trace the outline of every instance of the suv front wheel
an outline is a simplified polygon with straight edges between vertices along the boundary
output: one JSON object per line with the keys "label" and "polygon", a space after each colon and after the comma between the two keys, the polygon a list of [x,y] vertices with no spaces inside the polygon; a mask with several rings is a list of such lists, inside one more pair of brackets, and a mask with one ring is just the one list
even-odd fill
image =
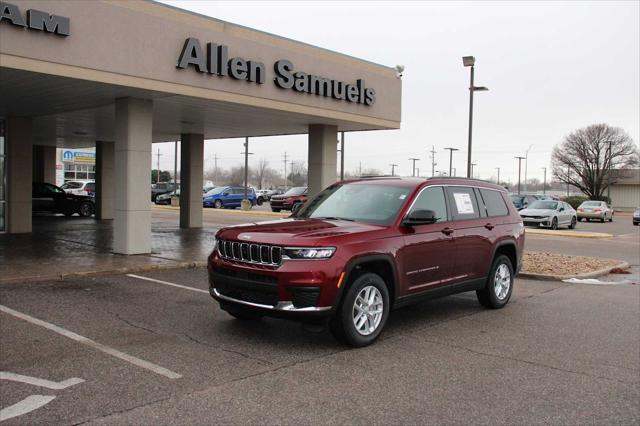
{"label": "suv front wheel", "polygon": [[330,330],[336,339],[353,347],[362,347],[371,344],[379,337],[388,317],[390,305],[390,299],[387,287],[384,281],[379,275],[372,273],[365,273],[357,278],[348,289],[338,310],[330,322]]}
{"label": "suv front wheel", "polygon": [[476,290],[477,299],[480,303],[487,308],[498,309],[504,307],[508,302],[512,294],[514,278],[513,266],[509,258],[504,255],[498,255],[494,261],[484,289]]}

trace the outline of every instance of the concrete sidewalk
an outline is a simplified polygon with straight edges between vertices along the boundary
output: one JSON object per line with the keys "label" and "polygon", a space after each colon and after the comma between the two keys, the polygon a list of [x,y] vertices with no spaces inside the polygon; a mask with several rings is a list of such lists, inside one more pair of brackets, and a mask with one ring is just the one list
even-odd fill
{"label": "concrete sidewalk", "polygon": [[34,218],[34,232],[30,234],[0,234],[0,283],[13,282],[17,283],[35,281],[45,279],[59,279],[80,275],[127,272],[139,272],[162,268],[166,269],[193,266],[203,266],[213,244],[213,236],[218,228],[180,229],[177,224],[165,222],[154,222],[152,226],[152,254],[146,255],[126,256],[112,253],[112,222],[79,217],[47,216]]}

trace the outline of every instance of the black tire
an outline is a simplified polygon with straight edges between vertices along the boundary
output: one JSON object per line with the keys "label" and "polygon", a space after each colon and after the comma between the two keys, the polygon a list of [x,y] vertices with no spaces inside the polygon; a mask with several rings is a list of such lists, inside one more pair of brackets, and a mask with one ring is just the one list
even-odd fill
{"label": "black tire", "polygon": [[94,213],[94,204],[89,201],[85,201],[81,203],[80,204],[78,208],[78,212],[81,217],[91,217]]}
{"label": "black tire", "polygon": [[600,220],[601,223],[605,223],[605,219],[606,215],[603,215],[603,219],[602,217]]}
{"label": "black tire", "polygon": [[[374,273],[364,273],[355,279],[353,283],[347,290],[335,314],[331,319],[329,323],[329,328],[333,336],[339,341],[353,347],[363,347],[372,344],[380,335],[386,323],[389,313],[390,303],[390,299],[387,286],[382,278],[378,275]],[[360,292],[365,288],[370,286],[375,287],[380,293],[382,300],[382,316],[377,326],[371,334],[365,335],[361,334],[356,328],[353,316],[354,304]]]}
{"label": "black tire", "polygon": [[579,217],[577,220],[580,222],[584,219]]}
{"label": "black tire", "polygon": [[279,208],[272,208],[272,212],[276,212],[277,213],[281,211],[281,209]]}
{"label": "black tire", "polygon": [[609,219],[609,222],[613,222],[614,214],[612,213]]}
{"label": "black tire", "polygon": [[575,217],[573,217],[571,221],[571,224],[569,225],[569,229],[575,229],[576,227],[576,225],[577,221]]}
{"label": "black tire", "polygon": [[[484,288],[476,291],[477,299],[482,306],[492,309],[499,309],[505,306],[510,299],[513,290],[514,278],[513,266],[510,259],[504,255],[498,255],[493,262],[490,273]],[[508,268],[510,284],[506,294],[501,300],[496,293],[495,283],[496,275],[501,265],[504,265]]]}
{"label": "black tire", "polygon": [[223,205],[222,201],[218,199],[219,200],[215,200],[213,206],[214,208],[219,209],[223,207]]}
{"label": "black tire", "polygon": [[261,206],[262,205],[264,201],[262,197],[260,197],[256,200],[256,204],[259,206]]}
{"label": "black tire", "polygon": [[555,217],[552,219],[551,228],[553,230],[557,230],[558,228],[558,221],[557,217]]}

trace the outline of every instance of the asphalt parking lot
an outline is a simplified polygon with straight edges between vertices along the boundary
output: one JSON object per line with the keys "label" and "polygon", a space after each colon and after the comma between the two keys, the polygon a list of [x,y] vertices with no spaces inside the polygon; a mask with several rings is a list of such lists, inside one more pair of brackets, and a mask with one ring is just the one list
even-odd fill
{"label": "asphalt parking lot", "polygon": [[[77,424],[209,424],[213,423],[286,424],[391,423],[597,424],[608,423],[637,424],[640,419],[640,326],[638,319],[640,300],[640,229],[621,217],[612,223],[579,223],[578,230],[611,233],[614,238],[590,239],[528,235],[526,250],[609,257],[629,261],[633,275],[604,277],[618,281],[629,276],[635,285],[590,285],[517,279],[511,303],[503,310],[491,311],[481,308],[472,293],[430,301],[393,312],[382,338],[372,347],[353,350],[336,343],[327,331],[310,333],[295,323],[272,319],[250,322],[237,321],[220,310],[207,293],[206,270],[184,269],[136,274],[0,285],[0,419],[10,417],[3,424],[48,423]],[[205,226],[212,228],[273,217],[205,211]],[[154,223],[177,219],[176,210],[154,209]]]}
{"label": "asphalt parking lot", "polygon": [[[8,420],[6,424],[42,423],[143,424],[279,423],[483,423],[506,424],[564,423],[612,423],[635,424],[640,420],[638,387],[639,331],[638,320],[639,285],[595,286],[517,280],[513,301],[502,311],[483,310],[471,293],[437,300],[395,311],[380,341],[370,347],[353,351],[336,343],[327,332],[313,333],[303,330],[298,324],[272,319],[250,322],[237,321],[221,311],[206,292],[206,272],[198,269],[145,273],[136,277],[119,275],[54,282],[0,286],[0,341],[1,353],[0,400],[3,409],[33,396],[56,397],[40,408]],[[79,382],[61,389],[6,379],[7,372],[53,382]]]}

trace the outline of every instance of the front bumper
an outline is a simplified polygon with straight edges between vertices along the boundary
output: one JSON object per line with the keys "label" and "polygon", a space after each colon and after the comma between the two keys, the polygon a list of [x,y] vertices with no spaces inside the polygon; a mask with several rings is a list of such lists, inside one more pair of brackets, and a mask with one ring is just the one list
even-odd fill
{"label": "front bumper", "polygon": [[551,225],[551,220],[553,220],[549,217],[540,218],[536,218],[522,217],[522,220],[525,226],[543,226],[547,227]]}
{"label": "front bumper", "polygon": [[221,308],[232,305],[259,312],[267,316],[302,320],[326,317],[332,315],[339,291],[337,283],[344,266],[341,260],[335,255],[331,259],[303,261],[286,260],[278,266],[254,264],[228,259],[221,259],[215,251],[208,257],[209,287],[210,295],[221,304]]}

